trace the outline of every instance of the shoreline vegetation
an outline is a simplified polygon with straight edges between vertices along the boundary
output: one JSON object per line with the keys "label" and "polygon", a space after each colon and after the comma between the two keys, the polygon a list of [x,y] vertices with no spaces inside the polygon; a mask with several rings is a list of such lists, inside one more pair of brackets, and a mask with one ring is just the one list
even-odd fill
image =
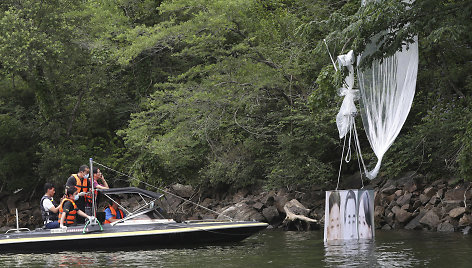
{"label": "shoreline vegetation", "polygon": [[[265,191],[258,187],[243,188],[233,192],[229,191],[211,191],[199,192],[189,185],[174,184],[170,186],[168,190],[173,193],[219,213],[219,215],[168,194],[163,206],[173,218],[179,221],[209,219],[226,220],[230,217],[235,220],[255,220],[269,223],[272,228],[303,231],[312,230],[322,230],[324,222],[325,190],[315,187],[307,191],[299,191],[282,189],[269,191]],[[411,230],[426,230],[442,232],[461,232],[468,234],[472,225],[472,214],[470,209],[472,202],[472,183],[453,179],[448,180],[444,179],[429,181],[423,176],[414,172],[409,172],[395,179],[377,178],[365,185],[364,189],[371,189],[375,191],[374,208],[375,229],[390,230],[406,229]],[[21,192],[14,194],[0,193],[0,231],[4,232],[9,229],[16,227],[15,216],[15,208],[18,208],[20,227],[27,227],[33,229],[41,226],[41,215],[36,200],[27,202]],[[341,182],[340,189],[352,189],[360,187],[360,180],[359,176],[354,175]],[[124,198],[121,202],[126,206],[137,205],[138,200]],[[102,200],[99,204],[99,210],[105,206]]]}
{"label": "shoreline vegetation", "polygon": [[[347,69],[336,70],[330,57],[344,54],[351,50],[358,56],[379,33],[386,33],[378,51],[363,61],[366,65],[389,56],[418,37],[419,64],[413,104],[399,135],[383,158],[379,178],[365,185],[376,190],[375,222],[380,229],[413,229],[467,232],[471,223],[472,139],[472,0],[367,1],[355,0],[152,0],[76,1],[1,0],[0,9],[0,230],[15,227],[15,208],[19,209],[20,227],[36,228],[42,224],[38,202],[45,182],[57,185],[58,196],[65,180],[90,158],[107,168],[105,176],[111,187],[146,185],[165,186],[186,198],[232,218],[267,221],[275,228],[302,230],[322,228],[326,190],[333,190],[339,173],[343,189],[360,189],[360,179],[353,174],[359,170],[357,153],[346,149],[348,163],[339,166],[344,142],[340,140],[335,120],[343,100],[339,95]],[[169,207],[177,219],[219,218],[215,215],[169,196]],[[376,160],[361,120],[358,116],[356,122],[360,150],[369,170]],[[399,175],[412,170],[419,173],[411,176]],[[370,3],[361,8],[361,1]]]}

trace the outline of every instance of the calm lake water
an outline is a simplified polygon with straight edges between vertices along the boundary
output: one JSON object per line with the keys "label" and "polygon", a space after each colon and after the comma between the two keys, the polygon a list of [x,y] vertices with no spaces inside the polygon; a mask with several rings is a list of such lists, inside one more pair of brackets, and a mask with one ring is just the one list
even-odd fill
{"label": "calm lake water", "polygon": [[472,267],[472,235],[464,235],[460,233],[444,233],[413,231],[376,231],[375,241],[369,242],[359,242],[330,245],[323,244],[323,231],[303,232],[285,232],[273,230],[267,230],[241,242],[231,244],[180,249],[166,249],[114,251],[76,252],[67,251],[56,253],[28,254],[0,254],[0,267],[48,267],[52,266],[75,267],[85,266],[90,267],[230,267],[384,267]]}

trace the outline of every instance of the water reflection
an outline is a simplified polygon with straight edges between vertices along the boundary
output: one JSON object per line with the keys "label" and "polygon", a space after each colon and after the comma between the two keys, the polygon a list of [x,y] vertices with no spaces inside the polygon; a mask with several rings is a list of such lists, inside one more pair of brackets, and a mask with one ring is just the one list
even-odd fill
{"label": "water reflection", "polygon": [[417,259],[414,254],[411,248],[404,248],[404,243],[396,241],[392,242],[384,242],[380,243],[373,240],[348,240],[344,241],[335,241],[325,242],[325,257],[324,261],[327,266],[346,267],[408,267],[427,264],[427,261]]}
{"label": "water reflection", "polygon": [[90,252],[65,251],[56,253],[20,254],[0,254],[0,267],[7,267],[156,267],[201,267],[205,268],[218,267],[267,267],[271,268],[282,267],[410,267],[414,266],[441,267],[455,266],[460,267],[469,267],[472,262],[472,236],[466,236],[456,233],[452,234],[420,232],[405,232],[397,231],[383,232],[377,231],[375,241],[348,241],[323,243],[323,232],[285,232],[268,230],[238,243],[188,248],[172,248],[164,249],[105,251],[106,249]]}

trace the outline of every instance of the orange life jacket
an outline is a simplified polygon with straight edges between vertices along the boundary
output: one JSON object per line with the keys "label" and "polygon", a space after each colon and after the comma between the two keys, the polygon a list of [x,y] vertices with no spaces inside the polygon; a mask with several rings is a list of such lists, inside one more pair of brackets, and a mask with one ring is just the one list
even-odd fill
{"label": "orange life jacket", "polygon": [[[111,206],[107,207],[110,209],[112,216],[110,219],[116,219],[117,213],[117,211]],[[121,209],[118,209],[119,214],[120,212],[121,218],[119,219],[123,219],[124,217],[124,215]],[[108,220],[104,220],[106,221],[103,223],[107,224],[112,223]]]}
{"label": "orange life jacket", "polygon": [[59,223],[62,216],[63,211],[64,213],[63,206],[66,201],[70,201],[72,204],[74,208],[72,211],[66,212],[66,217],[64,221],[64,224],[68,226],[74,224],[75,222],[78,209],[78,208],[75,203],[72,199],[64,198],[61,202],[59,208]]}
{"label": "orange life jacket", "polygon": [[[78,191],[78,193],[83,192],[88,192],[88,187],[89,189],[88,183],[88,179],[85,178],[81,180],[76,173],[71,175],[76,179],[76,187]],[[86,195],[84,196],[85,200],[85,203],[88,204],[92,204],[92,196],[90,195]]]}

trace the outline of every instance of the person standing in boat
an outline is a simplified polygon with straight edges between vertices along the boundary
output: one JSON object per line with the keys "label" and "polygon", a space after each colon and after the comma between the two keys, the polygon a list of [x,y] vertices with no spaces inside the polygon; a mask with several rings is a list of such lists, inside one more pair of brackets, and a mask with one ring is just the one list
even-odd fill
{"label": "person standing in boat", "polygon": [[[109,188],[108,184],[100,170],[96,167],[94,167],[93,170],[93,185],[94,189],[109,189]],[[96,192],[95,197],[97,194]]]}
{"label": "person standing in boat", "polygon": [[59,224],[61,228],[68,226],[73,225],[77,223],[77,215],[78,215],[84,218],[88,218],[90,220],[94,219],[90,216],[89,216],[79,209],[75,202],[79,200],[78,191],[75,186],[66,186],[66,196],[61,202],[59,209]]}
{"label": "person standing in boat", "polygon": [[[91,215],[91,211],[92,203],[91,195],[89,196],[85,195],[90,191],[91,186],[88,179],[90,170],[87,165],[81,165],[77,174],[72,174],[68,179],[66,183],[66,187],[69,186],[74,186],[78,190],[78,194],[79,198],[75,203],[80,210],[85,212],[86,214]],[[85,222],[83,218],[79,218],[77,223],[83,223]]]}
{"label": "person standing in boat", "polygon": [[[94,193],[95,199],[95,204],[97,204],[97,201],[98,193],[97,189],[109,189],[107,182],[101,172],[99,168],[95,167],[93,167],[92,178],[93,179],[88,181],[91,186],[93,182]],[[86,196],[90,199],[92,199],[92,194],[90,191]],[[91,215],[92,213],[90,210],[90,214],[87,208],[86,209],[86,214]]]}
{"label": "person standing in boat", "polygon": [[107,224],[117,221],[126,217],[126,214],[119,208],[118,204],[121,204],[121,201],[119,197],[115,198],[116,203],[112,200],[109,200],[109,204],[110,204],[105,210],[105,219],[106,219],[104,223]]}
{"label": "person standing in boat", "polygon": [[45,195],[41,198],[40,205],[42,217],[44,224],[44,229],[53,229],[59,227],[58,216],[59,208],[56,204],[53,199],[55,192],[55,188],[53,184],[49,183],[45,183],[44,187]]}

